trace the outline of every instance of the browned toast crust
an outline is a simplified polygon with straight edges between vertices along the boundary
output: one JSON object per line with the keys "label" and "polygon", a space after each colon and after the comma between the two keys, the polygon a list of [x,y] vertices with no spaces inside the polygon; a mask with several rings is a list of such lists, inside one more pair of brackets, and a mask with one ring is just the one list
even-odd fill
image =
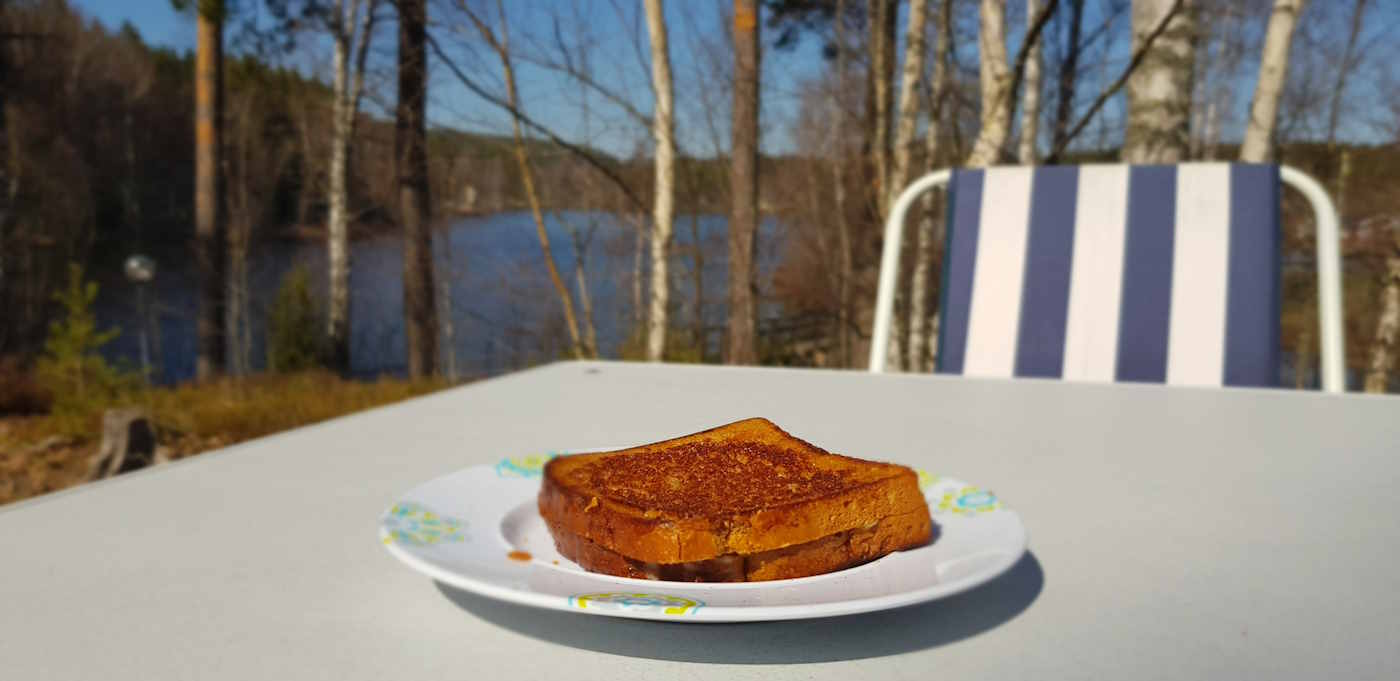
{"label": "browned toast crust", "polygon": [[827,536],[811,542],[744,556],[730,554],[707,560],[672,564],[651,563],[633,560],[567,530],[557,523],[548,523],[559,553],[589,571],[617,576],[666,581],[712,582],[763,581],[804,577],[828,573],[862,564],[893,552],[922,546],[931,540],[933,529],[928,512],[913,512],[886,517],[871,527],[854,529]]}
{"label": "browned toast crust", "polygon": [[691,563],[733,554],[744,556],[812,542],[831,535],[872,526],[887,517],[913,513],[929,514],[914,472],[906,467],[834,455],[792,436],[765,419],[749,419],[688,436],[619,451],[559,457],[546,465],[539,500],[540,514],[552,525],[637,562],[662,564]]}

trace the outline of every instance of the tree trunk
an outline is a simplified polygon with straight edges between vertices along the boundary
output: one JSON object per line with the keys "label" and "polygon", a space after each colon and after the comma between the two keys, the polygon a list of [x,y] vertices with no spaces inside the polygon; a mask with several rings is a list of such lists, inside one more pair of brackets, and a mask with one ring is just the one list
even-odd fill
{"label": "tree trunk", "polygon": [[845,0],[836,0],[835,40],[837,48],[835,59],[837,79],[831,93],[830,103],[833,121],[833,134],[829,141],[831,150],[831,168],[833,179],[833,197],[835,206],[839,257],[838,270],[838,282],[837,339],[840,367],[851,367],[852,358],[851,319],[851,279],[853,275],[853,263],[852,242],[847,214],[845,178],[845,147],[844,141],[847,130],[845,107],[840,100],[840,93],[846,82],[847,72],[844,28]]}
{"label": "tree trunk", "polygon": [[1262,163],[1272,159],[1274,136],[1278,107],[1288,70],[1289,50],[1294,29],[1305,0],[1276,0],[1265,37],[1258,78],[1249,119],[1240,153],[1240,159],[1245,162]]}
{"label": "tree trunk", "polygon": [[[0,88],[0,273],[11,272],[8,251],[7,237],[9,233],[17,180],[11,173],[10,131],[7,118],[7,95],[6,88]],[[8,83],[8,55],[6,50],[0,48],[0,83]],[[9,351],[10,325],[0,326],[0,352]],[[0,276],[0,301],[8,300],[9,282],[7,277]],[[1,7],[4,0],[0,0]]]}
{"label": "tree trunk", "polygon": [[158,444],[149,418],[141,408],[119,408],[104,410],[102,421],[102,433],[99,448],[88,461],[87,480],[105,479],[126,472],[167,462],[169,458],[169,451]]}
{"label": "tree trunk", "polygon": [[[327,316],[328,351],[331,366],[343,373],[350,371],[350,284],[351,268],[348,228],[348,161],[363,83],[367,50],[373,27],[377,0],[337,0],[331,11],[335,12],[332,26],[333,64],[332,140],[329,167],[327,242],[329,309]],[[351,73],[352,46],[355,52],[354,73]],[[361,9],[365,12],[361,24]]]}
{"label": "tree trunk", "polygon": [[1068,0],[1071,12],[1069,20],[1068,37],[1064,47],[1065,51],[1058,75],[1058,93],[1054,123],[1052,148],[1058,149],[1065,143],[1074,110],[1074,96],[1077,84],[1080,52],[1080,38],[1082,30],[1085,0]]}
{"label": "tree trunk", "polygon": [[887,202],[889,187],[891,141],[890,128],[893,91],[890,84],[893,79],[895,30],[898,10],[896,0],[868,0],[869,93],[873,100],[868,112],[870,116],[872,156],[874,166],[876,193],[875,201],[879,217],[882,221],[888,210]]}
{"label": "tree trunk", "polygon": [[731,364],[754,364],[758,360],[756,344],[756,274],[754,270],[756,235],[758,224],[758,197],[759,41],[759,27],[756,0],[735,0],[733,26],[734,60],[734,84],[732,110],[731,172],[730,177],[732,204],[729,225],[729,299],[726,361]]}
{"label": "tree trunk", "polygon": [[633,248],[633,260],[631,284],[632,311],[634,332],[641,334],[645,319],[643,293],[644,255],[647,232],[645,218],[638,218],[633,220],[635,228]]}
{"label": "tree trunk", "polygon": [[[1352,171],[1352,154],[1350,150],[1345,149],[1340,153],[1336,183],[1336,209],[1338,216],[1347,215],[1348,193]],[[1300,237],[1306,236],[1300,230]]]}
{"label": "tree trunk", "polygon": [[839,253],[838,310],[837,314],[839,359],[841,368],[850,368],[852,361],[852,326],[851,321],[852,309],[851,281],[854,274],[854,263],[850,225],[847,216],[846,185],[845,187],[844,158],[838,157],[833,160],[834,200],[837,224],[837,246]]}
{"label": "tree trunk", "polygon": [[[1030,47],[1031,52],[1025,66],[1022,123],[1017,157],[1020,164],[1033,165],[1036,161],[1036,146],[1040,109],[1041,69],[1042,40],[1038,40]],[[1027,0],[1027,12],[1028,22],[1037,16],[1039,0]]]}
{"label": "tree trunk", "polygon": [[[887,216],[890,207],[908,181],[912,151],[911,147],[919,110],[916,87],[922,75],[925,56],[925,31],[927,12],[927,0],[914,0],[910,7],[894,139],[892,145],[892,161],[887,168],[881,168],[883,194],[880,206],[881,216]],[[887,349],[890,354],[888,365],[894,369],[903,369],[905,365],[903,348],[906,342],[901,327],[904,321],[897,312],[893,320],[891,336],[894,340]],[[888,8],[884,11],[895,12],[894,8]],[[883,116],[880,125],[885,125]]]}
{"label": "tree trunk", "polygon": [[310,103],[303,97],[296,108],[295,125],[297,129],[299,146],[297,204],[297,226],[302,227],[309,223],[314,193],[313,189],[317,173],[313,165],[313,147],[311,139],[312,116]]}
{"label": "tree trunk", "polygon": [[250,129],[255,126],[245,97],[242,102],[235,103],[229,119],[234,123],[227,131],[228,137],[225,187],[227,191],[228,219],[228,247],[227,336],[229,373],[235,376],[242,376],[251,372],[251,350],[247,341],[250,337],[249,300],[247,260],[254,209],[253,191],[250,187]]}
{"label": "tree trunk", "polygon": [[442,372],[448,383],[456,383],[459,379],[456,350],[456,331],[454,323],[452,289],[452,272],[451,247],[446,248],[447,254],[446,272],[438,273],[439,307],[439,318],[442,330],[441,339],[441,358]]}
{"label": "tree trunk", "polygon": [[427,82],[426,45],[426,0],[398,0],[399,25],[398,46],[398,89],[395,136],[400,217],[404,233],[403,258],[403,300],[407,367],[410,378],[418,379],[435,375],[438,355],[436,308],[435,302],[426,142],[425,111]]}
{"label": "tree trunk", "polygon": [[655,95],[655,111],[653,117],[653,132],[655,140],[655,190],[651,252],[651,305],[648,319],[647,360],[655,362],[662,361],[666,345],[669,297],[668,258],[673,233],[675,181],[674,173],[675,155],[672,78],[666,26],[660,0],[645,0],[648,30],[650,36],[653,88]]}
{"label": "tree trunk", "polygon": [[704,312],[705,301],[704,280],[705,250],[703,246],[698,211],[692,211],[689,217],[692,248],[692,265],[691,269],[693,293],[691,328],[692,343],[701,362],[705,362],[707,344],[706,340]]}
{"label": "tree trunk", "polygon": [[225,361],[226,232],[223,208],[222,159],[223,96],[222,69],[222,8],[219,3],[202,3],[197,15],[197,44],[195,70],[195,154],[196,158],[195,207],[196,260],[200,271],[200,303],[197,324],[196,379],[202,381],[210,380],[223,372]]}
{"label": "tree trunk", "polygon": [[577,233],[572,233],[571,238],[574,256],[575,268],[575,281],[583,322],[584,337],[583,342],[586,354],[590,357],[598,357],[598,347],[596,329],[594,321],[592,304],[587,279],[586,261],[587,253],[587,242],[581,239]]}
{"label": "tree trunk", "polygon": [[994,164],[1000,160],[1005,143],[1010,131],[1010,109],[1003,104],[1002,99],[1010,86],[1011,76],[1008,66],[1005,36],[1005,0],[981,0],[980,16],[979,48],[981,101],[981,127],[971,153],[964,164],[969,167],[983,167]]}
{"label": "tree trunk", "polygon": [[1197,157],[1203,160],[1214,160],[1221,133],[1220,101],[1213,97],[1207,105],[1203,118],[1204,128],[1200,136],[1202,146]]}
{"label": "tree trunk", "polygon": [[1386,392],[1389,382],[1391,372],[1394,368],[1397,349],[1400,344],[1400,243],[1397,243],[1386,263],[1386,274],[1382,291],[1381,309],[1365,382],[1365,392],[1380,393]]}
{"label": "tree trunk", "polygon": [[[932,369],[933,345],[930,335],[929,304],[933,291],[932,267],[934,263],[934,245],[940,239],[936,229],[943,221],[937,214],[938,203],[933,192],[927,192],[922,199],[922,213],[916,237],[915,260],[911,281],[910,320],[908,335],[908,369],[917,372],[926,372]],[[929,90],[929,116],[928,133],[925,139],[925,168],[931,172],[939,166],[939,134],[942,128],[943,112],[950,91],[953,47],[953,18],[951,0],[944,0],[940,13],[935,19],[938,36],[938,53]]]}
{"label": "tree trunk", "polygon": [[893,149],[893,165],[886,194],[886,209],[903,190],[909,179],[912,151],[912,144],[919,111],[918,98],[916,88],[923,74],[925,55],[925,34],[928,0],[913,0],[909,10],[908,27],[899,96],[899,105]]}
{"label": "tree trunk", "polygon": [[[1128,163],[1177,163],[1189,156],[1195,26],[1193,0],[1186,0],[1129,77],[1127,84],[1128,119],[1122,152],[1122,159]],[[1132,16],[1133,46],[1136,50],[1180,0],[1133,0]]]}
{"label": "tree trunk", "polygon": [[[354,114],[349,108],[349,40],[343,31],[334,36],[332,124],[332,138],[329,165],[327,233],[327,258],[329,306],[327,316],[327,349],[331,366],[344,374],[349,370],[349,297],[350,259],[346,210],[347,196],[347,159],[350,141],[349,125]],[[342,9],[338,5],[333,11],[340,13]]]}

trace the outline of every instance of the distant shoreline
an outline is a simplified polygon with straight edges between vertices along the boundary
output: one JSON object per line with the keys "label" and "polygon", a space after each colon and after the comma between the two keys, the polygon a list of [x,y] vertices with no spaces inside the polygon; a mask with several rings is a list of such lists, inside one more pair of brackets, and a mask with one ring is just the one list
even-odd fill
{"label": "distant shoreline", "polygon": [[[327,232],[323,224],[284,225],[270,236],[270,240],[300,243],[325,241]],[[455,211],[441,216],[434,220],[433,229],[438,230],[448,228],[460,220],[466,219],[489,218],[494,216],[519,213],[530,213],[529,207],[523,205],[507,207],[495,210],[463,211]],[[350,223],[350,237],[352,241],[376,238],[398,233],[396,223],[361,221]],[[589,210],[580,208],[547,208],[545,214],[562,211],[572,211],[583,212]],[[728,217],[723,211],[706,210],[698,213],[703,216],[708,215]],[[692,213],[679,210],[675,216],[678,220]],[[760,211],[763,218],[772,217],[770,213]]]}

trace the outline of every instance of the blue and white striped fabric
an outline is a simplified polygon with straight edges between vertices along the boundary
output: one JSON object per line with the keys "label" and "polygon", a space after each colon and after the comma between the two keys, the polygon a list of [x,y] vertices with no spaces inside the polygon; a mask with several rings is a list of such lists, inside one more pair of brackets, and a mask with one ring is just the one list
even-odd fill
{"label": "blue and white striped fabric", "polygon": [[1279,170],[1271,165],[1198,163],[1172,166],[1097,165],[1044,167],[1008,167],[955,171],[950,184],[949,228],[943,276],[938,371],[984,377],[1049,377],[1092,382],[1134,381],[1203,386],[1274,386],[1278,364],[1280,285]]}

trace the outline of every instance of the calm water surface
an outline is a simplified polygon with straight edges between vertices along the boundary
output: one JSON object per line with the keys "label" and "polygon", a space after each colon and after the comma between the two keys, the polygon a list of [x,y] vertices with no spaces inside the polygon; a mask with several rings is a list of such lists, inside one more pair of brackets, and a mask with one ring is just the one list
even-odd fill
{"label": "calm water surface", "polygon": [[[547,277],[534,224],[527,212],[460,218],[434,236],[440,315],[450,297],[451,355],[442,358],[454,364],[459,376],[493,374],[558,357],[566,336],[559,302]],[[634,230],[609,214],[576,212],[550,215],[547,222],[552,251],[563,276],[575,292],[575,243],[566,224],[578,235],[602,355],[613,357],[632,328],[631,282]],[[351,306],[351,362],[356,375],[398,374],[404,370],[401,239],[396,234],[354,241],[352,245]],[[147,337],[159,381],[188,380],[194,373],[197,278],[191,259],[164,257],[158,264],[158,276],[146,296],[152,317],[157,320]],[[706,256],[700,277],[705,295],[701,315],[708,325],[722,324],[725,315],[726,221],[721,215],[678,216],[671,263],[674,317],[688,325],[694,304],[693,232],[697,232]],[[317,299],[324,300],[326,264],[323,241],[257,243],[249,260],[251,342],[249,361],[255,369],[265,367],[266,316],[283,277],[296,265],[307,267]],[[114,268],[96,273],[102,287],[96,309],[100,325],[119,327],[123,333],[105,349],[109,358],[140,366],[141,318],[136,290]],[[770,219],[761,227],[759,264],[762,273],[770,274],[776,261],[778,225]]]}

